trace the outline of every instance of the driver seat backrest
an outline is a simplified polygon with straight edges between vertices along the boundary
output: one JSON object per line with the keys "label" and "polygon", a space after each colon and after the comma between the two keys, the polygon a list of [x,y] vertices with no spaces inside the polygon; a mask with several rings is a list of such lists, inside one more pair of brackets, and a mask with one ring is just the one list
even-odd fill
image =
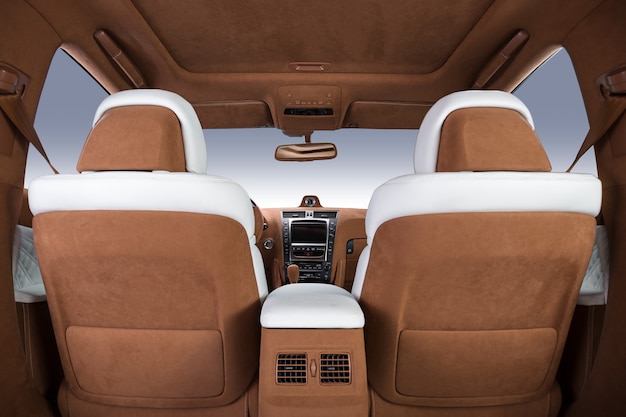
{"label": "driver seat backrest", "polygon": [[560,406],[560,392],[555,377],[573,311],[593,245],[596,221],[601,199],[601,183],[596,177],[584,174],[554,173],[533,128],[533,122],[527,108],[516,97],[500,91],[471,91],[451,94],[435,104],[426,116],[419,131],[414,158],[416,173],[392,179],[374,191],[366,216],[367,245],[359,259],[353,290],[366,315],[365,337],[369,381],[372,391],[374,415],[432,416],[555,416]]}
{"label": "driver seat backrest", "polygon": [[169,415],[195,416],[203,410],[214,415],[244,414],[249,391],[256,386],[260,338],[259,310],[267,289],[262,261],[254,236],[255,220],[250,199],[242,187],[225,178],[206,174],[206,151],[202,129],[192,106],[178,95],[160,90],[132,90],[111,95],[100,105],[77,167],[81,174],[39,177],[30,184],[30,199],[37,250],[66,381],[59,391],[59,406],[64,416],[144,416],[161,409]]}

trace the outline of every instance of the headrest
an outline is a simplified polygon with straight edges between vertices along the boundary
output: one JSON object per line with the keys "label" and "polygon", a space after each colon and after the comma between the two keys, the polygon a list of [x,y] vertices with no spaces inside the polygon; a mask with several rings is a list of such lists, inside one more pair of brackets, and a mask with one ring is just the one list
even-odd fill
{"label": "headrest", "polygon": [[92,129],[81,154],[77,167],[78,172],[88,171],[121,170],[129,171],[136,170],[146,171],[158,170],[200,173],[206,173],[206,147],[201,125],[191,104],[178,95],[167,91],[151,89],[122,91],[107,97],[97,109]]}
{"label": "headrest", "polygon": [[465,91],[451,94],[436,102],[425,117],[419,131],[415,149],[414,166],[416,173],[475,171],[551,171],[551,166],[540,142],[535,133],[532,117],[526,106],[512,94],[499,91]]}
{"label": "headrest", "polygon": [[551,166],[546,154],[536,134],[524,118],[515,110],[496,108],[469,108],[453,111],[445,121],[441,129],[439,149],[436,172],[486,171],[522,171],[551,172]]}
{"label": "headrest", "polygon": [[113,108],[106,111],[96,123],[90,133],[85,144],[77,165],[77,170],[81,172],[88,171],[151,171],[158,170],[174,172],[185,172],[186,168],[182,136],[179,122],[175,114],[168,109],[156,106],[128,106]]}

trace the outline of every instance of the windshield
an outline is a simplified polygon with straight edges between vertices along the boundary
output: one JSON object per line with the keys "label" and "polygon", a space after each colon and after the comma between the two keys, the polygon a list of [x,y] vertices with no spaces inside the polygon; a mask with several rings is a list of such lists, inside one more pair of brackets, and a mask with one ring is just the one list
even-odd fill
{"label": "windshield", "polygon": [[[413,152],[417,130],[342,129],[335,131],[315,131],[312,136],[312,142],[333,142],[338,148],[338,157],[334,159],[309,162],[279,162],[274,159],[274,151],[278,145],[303,142],[303,138],[290,138],[274,127],[250,129],[205,129],[208,157],[207,173],[228,177],[241,184],[260,207],[294,207],[299,205],[304,195],[317,195],[322,206],[366,208],[375,188],[391,178],[413,172]],[[106,97],[106,93],[91,76],[60,49],[54,56],[42,94],[35,124],[50,158],[61,173],[74,173],[77,160],[90,128],[97,105]],[[576,153],[587,130],[584,107],[571,62],[565,51],[561,50],[530,76],[515,93],[528,105],[535,120],[537,130],[556,172],[565,170]],[[25,181],[26,186],[37,176],[51,174],[50,169],[36,151],[32,150],[29,155]],[[589,151],[573,171],[596,173],[594,154]]]}
{"label": "windshield", "polygon": [[332,142],[337,146],[338,154],[336,159],[307,162],[279,162],[274,159],[275,148],[282,144],[303,142],[303,138],[291,138],[272,128],[253,129],[231,129],[205,130],[208,156],[208,172],[227,177],[241,184],[260,207],[293,207],[299,205],[303,195],[318,195],[321,205],[329,207],[347,207],[366,208],[372,193],[376,187],[393,177],[413,172],[413,151],[417,130],[383,130],[345,129],[338,131],[316,131],[312,137],[312,142]]}

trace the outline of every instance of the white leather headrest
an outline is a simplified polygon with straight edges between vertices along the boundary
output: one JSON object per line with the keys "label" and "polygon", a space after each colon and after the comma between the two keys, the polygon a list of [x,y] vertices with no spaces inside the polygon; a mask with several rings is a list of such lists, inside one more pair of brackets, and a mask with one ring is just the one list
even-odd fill
{"label": "white leather headrest", "polygon": [[494,90],[486,91],[473,90],[453,93],[446,96],[435,103],[425,116],[419,130],[416,142],[414,157],[414,165],[415,173],[432,173],[436,172],[439,149],[440,135],[442,127],[449,114],[456,110],[467,108],[478,108],[483,107],[513,109],[522,115],[534,130],[534,124],[530,112],[521,100],[509,93]]}
{"label": "white leather headrest", "polygon": [[191,104],[177,94],[163,90],[153,89],[138,89],[119,92],[108,96],[97,108],[93,124],[94,126],[107,110],[118,107],[140,105],[152,105],[164,107],[170,109],[178,118],[181,126],[186,166],[188,172],[203,174],[206,173],[207,163],[206,147],[201,124]]}

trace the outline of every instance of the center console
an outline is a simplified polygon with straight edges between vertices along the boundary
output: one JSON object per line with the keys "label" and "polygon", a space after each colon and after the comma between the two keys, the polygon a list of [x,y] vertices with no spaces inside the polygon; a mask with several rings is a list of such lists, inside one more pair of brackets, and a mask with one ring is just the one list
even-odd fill
{"label": "center console", "polygon": [[354,297],[344,289],[336,286],[316,283],[298,283],[277,288],[269,294],[263,305],[261,313],[261,341],[259,379],[259,417],[285,417],[289,416],[310,417],[367,417],[369,413],[369,399],[363,329],[365,320],[362,310]]}
{"label": "center console", "polygon": [[283,244],[285,277],[287,277],[287,268],[293,264],[299,266],[299,282],[310,283],[329,283],[331,279],[332,261],[337,224],[338,212],[326,210],[295,210],[295,211],[282,211],[282,236]]}

